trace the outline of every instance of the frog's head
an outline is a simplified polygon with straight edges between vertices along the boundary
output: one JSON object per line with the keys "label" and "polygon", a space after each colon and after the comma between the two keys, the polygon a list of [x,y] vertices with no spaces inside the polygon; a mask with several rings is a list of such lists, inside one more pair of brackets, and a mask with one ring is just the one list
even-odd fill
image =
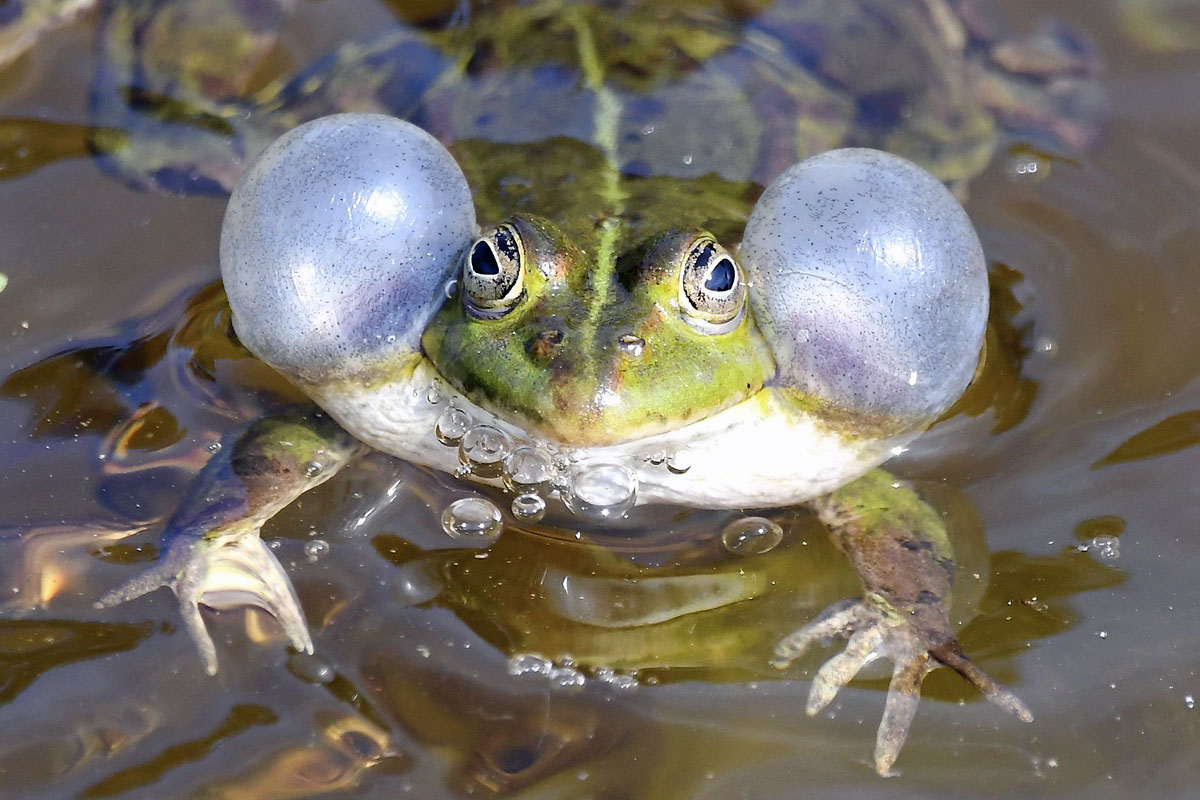
{"label": "frog's head", "polygon": [[908,161],[876,151],[843,149],[810,159],[785,172],[756,200],[736,254],[717,237],[679,223],[695,205],[632,234],[614,229],[620,222],[567,210],[553,219],[522,213],[478,228],[474,198],[456,161],[434,138],[410,123],[375,115],[338,115],[301,126],[274,143],[244,175],[230,201],[222,234],[222,269],[238,334],[252,351],[291,377],[353,432],[370,442],[406,442],[423,391],[412,380],[431,371],[510,427],[574,446],[621,444],[676,431],[703,419],[715,431],[726,408],[767,442],[820,418],[840,437],[877,439],[918,430],[940,415],[967,385],[976,366],[987,310],[986,273],[978,240],[962,208],[936,179]]}
{"label": "frog's head", "polygon": [[571,445],[607,444],[640,438],[704,418],[758,392],[773,372],[773,361],[750,319],[745,274],[732,255],[705,232],[668,232],[610,260],[608,269],[567,239],[549,220],[515,217],[484,231],[463,256],[457,295],[444,304],[425,331],[422,347],[441,375],[476,402],[528,430]]}

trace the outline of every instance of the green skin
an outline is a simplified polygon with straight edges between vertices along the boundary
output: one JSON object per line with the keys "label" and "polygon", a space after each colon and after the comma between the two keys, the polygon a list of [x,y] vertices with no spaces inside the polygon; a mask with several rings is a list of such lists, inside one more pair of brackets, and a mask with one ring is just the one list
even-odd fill
{"label": "green skin", "polygon": [[[526,297],[502,319],[476,320],[457,301],[445,303],[424,333],[423,351],[445,379],[475,402],[534,434],[574,445],[633,440],[703,419],[759,392],[775,374],[775,364],[750,314],[722,336],[704,335],[687,323],[679,304],[679,265],[689,243],[705,233],[730,247],[737,240],[760,187],[787,165],[839,144],[881,147],[912,158],[948,182],[960,183],[986,167],[1006,118],[1034,124],[1073,145],[1090,123],[1061,112],[1081,109],[1061,80],[1087,71],[1064,55],[1058,72],[1000,74],[982,33],[962,27],[941,0],[908,4],[872,0],[781,3],[760,20],[769,33],[802,42],[816,59],[804,67],[779,51],[742,40],[739,25],[712,23],[715,2],[634,5],[619,15],[595,5],[478,3],[466,25],[432,33],[408,28],[341,49],[287,85],[271,85],[253,97],[240,96],[292,3],[261,4],[263,19],[243,21],[243,4],[211,0],[202,3],[114,4],[108,15],[92,127],[62,126],[56,139],[33,120],[12,130],[44,144],[26,161],[39,165],[91,148],[126,180],[137,185],[218,191],[231,186],[247,158],[300,121],[341,110],[382,111],[410,117],[446,141],[468,177],[485,227],[509,220],[522,233]],[[846,652],[827,661],[815,678],[807,710],[814,714],[873,657],[896,663],[874,759],[880,774],[890,771],[915,712],[921,677],[938,662],[953,667],[1001,707],[1029,720],[1025,707],[965,659],[948,621],[954,565],[951,542],[937,512],[881,470],[809,503],[858,574],[863,597],[836,605],[774,646],[781,668],[822,638],[848,637]],[[312,647],[286,577],[257,538],[263,522],[358,455],[363,447],[321,414],[302,408],[254,424],[235,435],[208,463],[166,529],[161,564],[100,600],[113,605],[164,585],[173,589],[210,673],[218,663],[197,608],[236,588],[279,617],[297,649]],[[762,623],[722,613],[778,584],[795,587],[795,550],[763,555],[747,578],[744,561],[714,572],[724,604],[621,631],[572,628],[569,649],[585,666],[668,667],[769,661],[760,632],[777,630],[783,604],[754,606],[776,616]],[[597,102],[590,143],[563,135],[514,145],[492,132],[528,128],[530,89],[523,77],[545,65],[563,70]],[[489,602],[485,569],[455,578],[454,556],[431,556],[448,579],[442,599],[463,610],[464,620],[486,608],[488,626],[527,628],[502,615],[516,603]],[[69,19],[85,3],[40,0],[14,21],[0,21],[0,63],[15,56],[37,32]],[[712,124],[727,135],[729,146],[717,153],[694,141],[704,170],[680,167],[680,142]],[[670,137],[642,139],[619,127],[604,110],[625,102]],[[846,435],[872,435],[877,423],[843,409],[825,409],[825,422]],[[644,340],[643,356],[628,359],[614,343],[624,334]],[[659,95],[658,89],[682,77],[696,80],[688,95]],[[630,585],[653,576],[614,558]],[[508,645],[556,653],[555,643],[513,642]],[[795,397],[798,409],[815,411],[812,398]]]}
{"label": "green skin", "polygon": [[[643,263],[633,263],[625,273],[603,273],[577,250],[564,243],[547,223],[518,219],[527,262],[526,296],[513,311],[496,321],[473,318],[460,303],[445,303],[424,334],[423,349],[440,373],[481,406],[503,410],[506,418],[521,421],[527,430],[573,446],[631,440],[701,420],[758,392],[775,369],[765,343],[748,318],[730,332],[719,336],[703,335],[685,321],[679,308],[678,270],[669,268],[683,259],[692,239],[678,236],[654,244]],[[621,335],[635,335],[645,343],[641,358],[628,358],[616,344]]]}

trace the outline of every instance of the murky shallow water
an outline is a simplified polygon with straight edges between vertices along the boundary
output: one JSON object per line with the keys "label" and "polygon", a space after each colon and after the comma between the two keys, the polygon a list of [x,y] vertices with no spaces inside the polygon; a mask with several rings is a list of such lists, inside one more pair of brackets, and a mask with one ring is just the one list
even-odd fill
{"label": "murky shallow water", "polygon": [[[740,653],[720,669],[646,671],[660,683],[628,692],[597,680],[576,691],[510,668],[509,655],[527,645],[503,622],[524,619],[532,641],[545,643],[552,622],[523,606],[523,590],[582,561],[578,552],[537,538],[503,536],[490,578],[466,551],[445,563],[441,580],[484,580],[483,603],[427,602],[430,577],[413,553],[449,548],[438,519],[445,501],[472,493],[419,471],[378,462],[303,499],[270,526],[317,637],[319,659],[288,655],[273,628],[254,614],[224,613],[210,617],[223,664],[219,678],[205,678],[167,592],[102,613],[90,601],[154,555],[154,530],[118,541],[117,521],[163,515],[218,433],[234,428],[232,384],[284,391],[267,370],[217,351],[218,384],[198,379],[160,334],[183,319],[188,295],[215,277],[220,198],[169,198],[127,190],[84,159],[66,160],[0,184],[7,287],[0,295],[0,519],[5,579],[18,600],[52,594],[46,611],[6,612],[0,623],[0,781],[5,796],[305,796],[353,785],[367,797],[520,790],[532,797],[1010,796],[1181,797],[1195,794],[1200,726],[1195,564],[1200,562],[1200,255],[1200,38],[1174,43],[1132,34],[1118,12],[1137,3],[1008,3],[1014,20],[1053,13],[1093,36],[1105,56],[1113,116],[1100,142],[1078,160],[1046,160],[1030,175],[1023,153],[1004,154],[972,185],[969,209],[985,244],[1011,336],[1026,351],[1018,373],[994,377],[997,411],[977,394],[894,466],[907,477],[947,483],[970,500],[984,524],[990,551],[990,588],[961,636],[968,652],[1031,705],[1038,719],[1026,726],[981,703],[954,675],[932,674],[896,780],[877,780],[865,765],[884,698],[880,681],[857,681],[817,720],[804,717],[805,680],[777,680],[765,667],[770,631],[751,630],[741,651],[736,617],[712,632]],[[2,116],[83,122],[93,66],[90,23],[57,32],[0,78]],[[383,7],[306,4],[277,55],[280,71],[390,18]],[[786,517],[790,547],[812,546],[804,586],[820,583],[833,560],[810,519]],[[664,514],[653,524],[718,534],[727,516]],[[370,498],[401,479],[403,501],[375,516]],[[623,653],[685,664],[684,655],[622,641]],[[681,557],[650,539],[632,559],[648,565]],[[1114,534],[1120,557],[1101,547],[1080,547]],[[1173,33],[1200,22],[1186,7]],[[107,536],[78,525],[112,520]],[[589,643],[559,640],[560,652],[577,652]],[[312,539],[330,544],[313,560]],[[194,325],[176,343],[196,342]]]}

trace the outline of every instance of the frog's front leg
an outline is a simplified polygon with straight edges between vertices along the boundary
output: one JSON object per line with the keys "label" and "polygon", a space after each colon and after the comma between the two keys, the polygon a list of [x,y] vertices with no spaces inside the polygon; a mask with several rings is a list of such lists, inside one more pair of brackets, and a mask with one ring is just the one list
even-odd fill
{"label": "frog's front leg", "polygon": [[917,707],[922,679],[940,663],[960,673],[991,701],[1029,723],[1033,716],[1020,700],[989,677],[966,657],[950,625],[949,613],[954,568],[952,547],[939,515],[910,488],[882,470],[875,470],[857,481],[809,504],[829,529],[836,545],[853,563],[863,587],[865,596],[835,604],[813,621],[781,640],[776,647],[776,666],[784,668],[816,642],[838,637],[848,640],[844,651],[824,662],[813,682],[806,709],[809,716],[818,713],[865,665],[881,657],[891,660],[894,666],[883,716],[878,731],[874,760],[877,773],[887,775],[904,742]]}
{"label": "frog's front leg", "polygon": [[277,618],[296,649],[312,653],[312,644],[302,612],[288,576],[259,535],[262,525],[300,495],[334,476],[363,447],[323,412],[311,405],[290,410],[255,422],[227,438],[194,481],[182,505],[169,520],[161,537],[162,555],[154,567],[100,598],[96,607],[113,606],[167,585],[177,596],[186,629],[194,641],[209,675],[217,671],[216,651],[199,611],[200,604],[218,608],[250,604],[263,608]]}

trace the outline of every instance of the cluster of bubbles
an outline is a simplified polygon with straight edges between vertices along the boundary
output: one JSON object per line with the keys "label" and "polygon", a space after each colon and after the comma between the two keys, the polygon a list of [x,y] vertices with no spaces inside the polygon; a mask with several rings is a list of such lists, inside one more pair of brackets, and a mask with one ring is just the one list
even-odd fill
{"label": "cluster of bubbles", "polygon": [[1120,545],[1119,540],[1115,535],[1103,534],[1092,538],[1077,548],[1080,552],[1091,552],[1097,560],[1110,561],[1117,560],[1120,555]]}
{"label": "cluster of bubbles", "polygon": [[[522,522],[538,522],[546,512],[548,500],[556,494],[574,514],[601,520],[622,518],[636,505],[638,484],[636,471],[626,464],[608,461],[579,463],[576,455],[549,443],[518,441],[496,426],[474,420],[469,412],[457,406],[452,395],[446,408],[436,420],[434,433],[440,444],[457,449],[459,462],[457,476],[500,481],[513,496],[511,511],[513,517]],[[500,513],[490,502],[481,498],[469,498],[453,502],[443,515],[443,527],[452,537],[477,539],[498,534]],[[680,454],[668,457],[665,452],[656,463],[667,463],[669,469],[680,473],[688,468]],[[426,392],[427,402],[437,405],[444,399],[442,387],[435,381]]]}
{"label": "cluster of bubbles", "polygon": [[[590,678],[575,663],[573,659],[568,656],[561,657],[557,663],[540,655],[529,653],[521,653],[510,658],[508,664],[508,673],[514,676],[531,675],[543,677],[556,687],[564,690],[576,691],[582,688]],[[619,691],[631,691],[640,685],[635,673],[618,671],[608,667],[599,667],[592,670],[590,679],[606,684]]]}
{"label": "cluster of bubbles", "polygon": [[[614,461],[590,461],[579,463],[575,454],[548,443],[515,440],[511,435],[494,425],[474,420],[469,412],[457,406],[451,394],[447,406],[436,421],[434,433],[440,444],[458,449],[458,476],[500,481],[513,496],[509,510],[519,522],[535,523],[545,515],[548,500],[556,494],[567,508],[576,515],[601,521],[624,518],[637,502],[638,480],[635,470],[628,465]],[[501,511],[490,501],[481,497],[469,497],[453,501],[442,514],[442,527],[451,538],[481,545],[491,544],[500,535],[503,525]],[[746,517],[730,523],[721,534],[726,550],[737,555],[755,555],[771,551],[784,538],[780,525],[764,517]],[[685,474],[692,466],[692,453],[686,447],[674,452],[656,451],[642,457],[651,466],[663,466],[673,474]],[[440,384],[436,381],[427,388],[426,399],[431,404],[441,403],[446,397]]]}

